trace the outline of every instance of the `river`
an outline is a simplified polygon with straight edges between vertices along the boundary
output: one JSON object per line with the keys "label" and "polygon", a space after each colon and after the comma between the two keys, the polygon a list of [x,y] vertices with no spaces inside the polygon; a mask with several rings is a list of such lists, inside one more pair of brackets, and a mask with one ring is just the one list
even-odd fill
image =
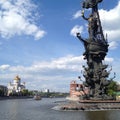
{"label": "river", "polygon": [[42,100],[38,101],[36,101],[32,99],[22,99],[4,100],[0,100],[0,120],[120,120],[120,112],[119,110],[113,111],[115,110],[103,111],[88,111],[90,112],[84,111],[59,111],[51,109],[53,107],[57,105],[56,101],[61,101],[65,99],[57,98],[43,98]]}

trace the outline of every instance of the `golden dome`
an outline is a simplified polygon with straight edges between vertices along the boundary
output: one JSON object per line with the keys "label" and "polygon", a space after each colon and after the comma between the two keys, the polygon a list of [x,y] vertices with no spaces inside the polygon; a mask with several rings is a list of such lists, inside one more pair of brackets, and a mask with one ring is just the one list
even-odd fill
{"label": "golden dome", "polygon": [[20,77],[18,75],[13,79],[19,81],[20,79]]}

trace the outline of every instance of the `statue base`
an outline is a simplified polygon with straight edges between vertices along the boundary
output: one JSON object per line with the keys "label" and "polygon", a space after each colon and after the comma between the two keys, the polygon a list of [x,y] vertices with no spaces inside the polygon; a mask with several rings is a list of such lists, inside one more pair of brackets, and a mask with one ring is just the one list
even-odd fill
{"label": "statue base", "polygon": [[66,103],[62,103],[57,106],[56,106],[52,109],[59,110],[64,110],[62,111],[66,110],[65,111],[69,110],[82,111],[95,111],[110,110],[120,110],[120,101],[112,100],[81,100],[79,101],[69,101]]}

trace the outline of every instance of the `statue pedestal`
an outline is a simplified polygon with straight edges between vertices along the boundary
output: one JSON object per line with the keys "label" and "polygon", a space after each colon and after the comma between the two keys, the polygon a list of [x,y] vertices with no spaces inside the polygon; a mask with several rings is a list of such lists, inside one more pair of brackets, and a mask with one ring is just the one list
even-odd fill
{"label": "statue pedestal", "polygon": [[64,110],[62,111],[66,110],[64,111],[68,110],[83,111],[95,111],[110,110],[120,110],[120,101],[110,100],[101,100],[103,101],[99,100],[82,100],[78,101],[69,101],[66,103],[62,103],[57,106],[56,106],[52,109],[59,110]]}

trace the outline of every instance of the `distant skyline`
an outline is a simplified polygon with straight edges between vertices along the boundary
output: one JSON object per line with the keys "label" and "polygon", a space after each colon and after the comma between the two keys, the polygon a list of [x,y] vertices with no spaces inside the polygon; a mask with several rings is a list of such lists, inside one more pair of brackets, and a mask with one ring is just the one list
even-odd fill
{"label": "distant skyline", "polygon": [[[82,65],[86,65],[82,55],[84,51],[84,47],[80,41],[76,37],[76,32],[80,32],[83,37],[87,38],[88,34],[87,29],[87,21],[83,20],[81,16],[81,12],[82,8],[81,5],[83,0],[63,0],[65,1],[52,0],[52,2],[48,0],[0,0],[0,85],[6,85],[13,80],[16,75],[20,75],[22,82],[26,82],[26,87],[31,90],[36,89],[38,90],[49,89],[52,91],[69,92],[69,85],[72,80],[77,80],[79,83],[78,76],[81,76],[83,80],[82,73]],[[109,44],[109,50],[105,60],[103,62],[109,65],[108,70],[112,67],[110,77],[113,77],[113,73],[115,72],[116,76],[115,80],[120,82],[120,56],[119,52],[120,46],[120,23],[119,25],[120,17],[120,0],[109,1],[109,5],[107,0],[103,0],[103,2],[99,4],[99,11],[103,29],[104,34],[107,35],[108,40]],[[86,10],[85,13],[89,13],[89,10]]]}

